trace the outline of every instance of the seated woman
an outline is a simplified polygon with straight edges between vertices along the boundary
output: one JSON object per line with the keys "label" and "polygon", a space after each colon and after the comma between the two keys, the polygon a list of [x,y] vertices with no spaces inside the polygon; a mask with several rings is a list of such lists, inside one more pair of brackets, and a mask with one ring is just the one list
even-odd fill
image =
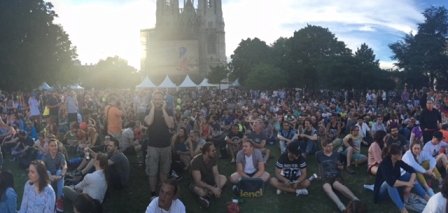
{"label": "seated woman", "polygon": [[76,185],[72,186],[65,186],[63,190],[64,196],[66,198],[73,201],[82,193],[86,193],[87,194],[94,199],[96,199],[102,203],[107,189],[109,177],[108,156],[102,153],[98,153],[94,160],[95,172],[86,175],[82,181]]}
{"label": "seated woman", "polygon": [[42,130],[38,135],[38,140],[35,142],[34,147],[36,147],[38,150],[37,159],[40,160],[44,154],[48,153],[48,140],[45,136],[45,134]]}
{"label": "seated woman", "polygon": [[73,212],[82,213],[91,213],[93,212],[98,213],[102,213],[103,211],[101,203],[97,200],[92,198],[87,194],[81,194],[74,200],[73,205]]}
{"label": "seated woman", "polygon": [[[413,188],[417,195],[422,196],[425,200],[429,200],[429,196],[423,188],[419,183],[415,181],[416,177],[416,173],[414,169],[401,160],[402,158],[402,149],[396,145],[388,146],[385,150],[383,161],[380,163],[376,177],[375,181],[374,190],[374,202],[377,204],[380,198],[385,198],[389,197],[395,204],[402,213],[406,213],[408,212],[404,205],[404,203],[401,199],[399,193],[398,188],[404,187],[404,196],[403,196],[405,200],[409,198],[410,192]],[[407,173],[401,174],[401,169],[402,169]]]}
{"label": "seated woman", "polygon": [[12,172],[8,170],[4,170],[0,172],[0,208],[2,213],[16,213],[17,211],[17,195],[15,191],[14,184],[14,180]]}
{"label": "seated woman", "polygon": [[23,196],[20,209],[17,213],[40,212],[55,212],[55,200],[56,200],[54,191],[50,184],[50,179],[44,162],[40,160],[32,161],[29,167],[28,177],[29,179],[25,184],[24,189]]}
{"label": "seated woman", "polygon": [[27,136],[28,135],[34,139],[37,139],[38,135],[37,134],[36,129],[31,121],[27,120],[26,123],[26,127],[25,125],[24,131],[27,132]]}
{"label": "seated woman", "polygon": [[446,213],[448,208],[448,199],[447,201],[448,195],[448,177],[443,180],[441,191],[430,198],[427,204],[422,213]]}
{"label": "seated woman", "polygon": [[372,175],[376,175],[380,162],[381,164],[382,158],[382,151],[385,146],[386,136],[387,138],[387,133],[383,130],[379,130],[374,133],[374,138],[373,136],[374,141],[370,146],[368,150],[368,173]]}
{"label": "seated woman", "polygon": [[420,183],[425,189],[430,197],[434,195],[433,189],[429,187],[425,178],[424,175],[425,174],[439,181],[439,185],[442,186],[442,182],[443,180],[436,166],[436,160],[428,153],[422,151],[422,143],[419,139],[415,139],[410,148],[402,157],[402,161],[413,167],[417,174],[417,178]]}
{"label": "seated woman", "polygon": [[173,162],[179,160],[183,163],[185,171],[188,167],[192,158],[191,159],[190,152],[185,143],[189,137],[184,127],[180,127],[176,134],[174,135],[171,141],[171,145],[173,156],[172,154],[173,160]]}

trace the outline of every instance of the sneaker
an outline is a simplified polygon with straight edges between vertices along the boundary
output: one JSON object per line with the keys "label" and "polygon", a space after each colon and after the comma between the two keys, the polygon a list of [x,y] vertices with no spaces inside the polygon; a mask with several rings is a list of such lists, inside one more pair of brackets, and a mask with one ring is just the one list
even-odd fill
{"label": "sneaker", "polygon": [[180,176],[173,170],[171,174],[171,177],[175,179],[177,181],[179,181],[183,178]]}
{"label": "sneaker", "polygon": [[279,195],[283,192],[281,190],[277,189],[276,193],[278,194],[276,195]]}
{"label": "sneaker", "polygon": [[208,208],[210,203],[208,199],[208,198],[203,197],[199,197],[199,202],[203,209],[204,208]]}
{"label": "sneaker", "polygon": [[306,189],[297,189],[296,192],[296,196],[303,195],[308,195],[308,190]]}
{"label": "sneaker", "polygon": [[346,171],[350,173],[351,174],[355,173],[355,172],[352,167],[351,165],[346,167]]}
{"label": "sneaker", "polygon": [[61,197],[57,199],[56,204],[56,210],[59,212],[64,212],[64,207],[63,198]]}
{"label": "sneaker", "polygon": [[235,186],[232,186],[232,191],[236,194],[238,195],[240,191],[238,186],[237,185],[233,185]]}
{"label": "sneaker", "polygon": [[368,185],[364,184],[364,186],[363,184],[364,188],[369,190],[374,191],[374,184],[370,185]]}

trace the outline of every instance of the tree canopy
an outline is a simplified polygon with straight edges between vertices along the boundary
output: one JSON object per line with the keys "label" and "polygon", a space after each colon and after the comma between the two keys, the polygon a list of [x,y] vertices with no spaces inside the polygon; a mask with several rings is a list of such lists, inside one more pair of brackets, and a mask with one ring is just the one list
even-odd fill
{"label": "tree canopy", "polygon": [[10,90],[29,89],[35,88],[45,81],[51,84],[55,83],[68,84],[77,80],[72,77],[73,67],[73,63],[77,56],[76,51],[63,27],[54,23],[54,19],[58,17],[51,3],[40,0],[16,1],[18,0],[4,0],[0,2],[0,45],[0,66],[1,72],[0,85],[2,85],[2,89]]}

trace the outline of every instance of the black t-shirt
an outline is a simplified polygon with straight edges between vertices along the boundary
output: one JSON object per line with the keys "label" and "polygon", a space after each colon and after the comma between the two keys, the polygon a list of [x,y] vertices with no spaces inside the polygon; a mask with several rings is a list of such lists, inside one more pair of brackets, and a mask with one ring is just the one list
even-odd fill
{"label": "black t-shirt", "polygon": [[407,141],[405,137],[399,134],[398,133],[398,137],[395,139],[391,137],[388,137],[387,142],[386,140],[387,146],[396,145],[403,149],[406,144],[407,146]]}
{"label": "black t-shirt", "polygon": [[251,132],[248,137],[248,138],[253,140],[253,142],[259,144],[264,140],[266,140],[266,135],[262,132],[258,133],[260,134],[255,134],[257,133],[253,131],[254,132]]}
{"label": "black t-shirt", "polygon": [[[54,106],[58,104],[58,100],[52,96],[48,98],[47,105],[52,106]],[[58,107],[50,108],[49,110],[49,114],[53,116],[58,116],[59,112],[59,105]]]}
{"label": "black t-shirt", "polygon": [[239,133],[235,134],[231,131],[227,136],[231,141],[236,141],[242,139],[244,136],[245,135],[241,132],[237,132]]}
{"label": "black t-shirt", "polygon": [[286,152],[281,155],[276,164],[276,168],[282,169],[281,175],[288,179],[292,181],[297,180],[301,175],[301,169],[305,169],[307,166],[305,161],[301,155],[298,159],[290,160],[288,157],[288,153]]}
{"label": "black t-shirt", "polygon": [[23,148],[23,149],[27,146],[32,147],[34,145],[34,141],[31,137],[27,136],[24,138],[20,138],[19,136],[19,140],[18,140],[20,144],[21,148]]}
{"label": "black t-shirt", "polygon": [[323,180],[327,180],[336,177],[341,176],[341,173],[338,167],[338,163],[340,158],[340,154],[337,152],[333,152],[330,156],[324,155],[323,151],[319,151],[315,153],[315,157],[317,161],[321,166],[322,170],[322,178]]}
{"label": "black t-shirt", "polygon": [[[166,124],[164,119],[162,110],[159,110],[155,109],[154,112],[154,120],[151,126],[149,126],[147,130],[148,140],[148,146],[161,148],[168,147],[171,145],[171,140],[170,140],[172,135],[167,125]],[[172,117],[173,115],[172,111],[168,109],[166,109],[168,116]]]}

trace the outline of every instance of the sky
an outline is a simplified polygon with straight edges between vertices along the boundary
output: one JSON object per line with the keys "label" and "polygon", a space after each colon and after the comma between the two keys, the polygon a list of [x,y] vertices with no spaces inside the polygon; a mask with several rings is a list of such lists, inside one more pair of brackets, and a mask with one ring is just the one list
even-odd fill
{"label": "sky", "polygon": [[[406,33],[417,32],[417,24],[425,21],[421,13],[430,6],[444,6],[448,8],[448,0],[301,0],[222,0],[226,35],[226,52],[228,60],[243,39],[258,37],[269,45],[281,37],[291,37],[294,32],[304,28],[307,24],[320,26],[329,29],[339,40],[344,42],[354,53],[364,42],[373,49],[382,68],[392,68],[394,61],[390,58],[393,54],[387,45],[402,39]],[[62,25],[64,29],[68,34],[73,45],[77,47],[78,58],[82,64],[95,64],[101,59],[116,55],[127,60],[129,64],[139,69],[141,52],[140,43],[140,29],[153,28],[155,24],[156,0],[47,0],[53,4],[58,17],[55,22]],[[194,0],[196,5],[198,0]]]}

